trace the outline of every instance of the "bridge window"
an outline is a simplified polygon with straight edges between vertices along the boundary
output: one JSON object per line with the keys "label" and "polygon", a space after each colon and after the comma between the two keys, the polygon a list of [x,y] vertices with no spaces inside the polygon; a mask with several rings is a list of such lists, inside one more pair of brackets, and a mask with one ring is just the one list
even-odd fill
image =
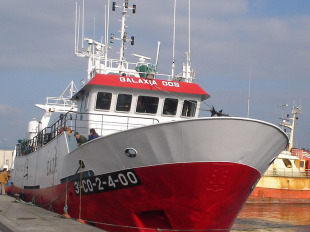
{"label": "bridge window", "polygon": [[84,111],[87,111],[88,109],[89,95],[89,93],[87,93],[84,100],[85,100],[84,105]]}
{"label": "bridge window", "polygon": [[116,111],[126,111],[124,112],[130,111],[132,98],[132,95],[126,94],[118,94],[116,109]]}
{"label": "bridge window", "polygon": [[102,92],[98,92],[97,96],[96,105],[96,109],[109,110],[111,105],[112,93]]}
{"label": "bridge window", "polygon": [[292,164],[290,160],[288,159],[284,159],[282,160],[284,164],[287,168],[292,168]]}
{"label": "bridge window", "polygon": [[159,99],[158,97],[144,96],[139,96],[138,99],[137,105],[136,112],[141,113],[143,113],[156,114],[158,106]]}
{"label": "bridge window", "polygon": [[84,101],[84,97],[83,95],[80,106],[80,111],[82,112]]}
{"label": "bridge window", "polygon": [[197,103],[197,101],[191,100],[184,100],[184,102],[182,112],[182,116],[189,117],[194,117],[195,115]]}
{"label": "bridge window", "polygon": [[163,115],[176,115],[177,108],[178,104],[178,99],[168,98],[166,98],[164,102],[163,113]]}

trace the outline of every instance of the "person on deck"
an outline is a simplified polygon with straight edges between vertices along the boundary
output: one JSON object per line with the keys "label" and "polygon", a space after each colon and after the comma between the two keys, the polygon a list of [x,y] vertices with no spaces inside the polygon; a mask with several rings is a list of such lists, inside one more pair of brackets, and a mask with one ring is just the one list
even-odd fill
{"label": "person on deck", "polygon": [[100,136],[96,133],[95,129],[91,128],[93,129],[90,129],[90,134],[88,138],[89,141],[99,137]]}
{"label": "person on deck", "polygon": [[75,132],[74,135],[77,141],[78,146],[79,146],[84,143],[88,141],[87,138],[82,135],[81,135],[77,132]]}
{"label": "person on deck", "polygon": [[2,195],[6,195],[5,191],[5,187],[7,183],[8,178],[7,167],[5,164],[4,167],[1,173],[0,174],[0,185],[1,193]]}

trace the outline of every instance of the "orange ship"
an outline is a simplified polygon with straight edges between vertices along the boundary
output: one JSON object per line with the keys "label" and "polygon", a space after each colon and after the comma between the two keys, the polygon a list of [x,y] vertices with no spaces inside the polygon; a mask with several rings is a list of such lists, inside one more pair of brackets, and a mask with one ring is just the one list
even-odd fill
{"label": "orange ship", "polygon": [[254,189],[247,201],[247,203],[310,203],[310,151],[304,149],[292,148],[293,144],[295,124],[298,118],[296,115],[302,112],[301,107],[293,107],[291,119],[288,114],[286,119],[282,119],[280,126],[290,129],[289,133],[290,139],[290,143],[287,151],[283,151],[273,162],[261,178],[257,185]]}

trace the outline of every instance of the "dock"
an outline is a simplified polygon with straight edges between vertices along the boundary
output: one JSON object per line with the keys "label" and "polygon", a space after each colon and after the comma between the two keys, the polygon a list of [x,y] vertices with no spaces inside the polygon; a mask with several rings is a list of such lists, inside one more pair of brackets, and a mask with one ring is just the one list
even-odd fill
{"label": "dock", "polygon": [[55,213],[33,205],[24,204],[16,201],[13,197],[6,195],[0,195],[0,232],[36,232],[34,231],[43,232],[68,232],[72,231],[79,232],[103,232],[103,230],[94,227],[90,225],[85,224],[78,222],[75,220],[66,218],[61,215]]}

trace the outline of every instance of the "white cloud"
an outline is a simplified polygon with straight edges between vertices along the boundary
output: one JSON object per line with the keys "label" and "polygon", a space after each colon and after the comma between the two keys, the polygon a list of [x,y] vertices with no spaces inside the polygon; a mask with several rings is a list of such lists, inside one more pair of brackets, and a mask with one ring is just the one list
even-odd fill
{"label": "white cloud", "polygon": [[10,115],[17,113],[19,113],[22,112],[18,109],[14,107],[7,105],[0,104],[0,115],[4,115],[2,116],[7,115],[5,116]]}

